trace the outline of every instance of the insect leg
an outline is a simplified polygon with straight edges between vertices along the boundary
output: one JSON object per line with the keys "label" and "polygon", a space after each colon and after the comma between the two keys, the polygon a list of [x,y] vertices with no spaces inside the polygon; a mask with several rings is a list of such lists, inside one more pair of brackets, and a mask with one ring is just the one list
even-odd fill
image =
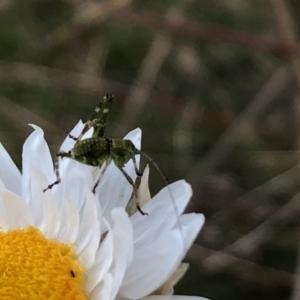
{"label": "insect leg", "polygon": [[132,159],[134,166],[136,174],[138,177],[142,177],[143,175],[143,173],[139,171],[138,167],[137,166],[136,158],[133,156]]}
{"label": "insect leg", "polygon": [[96,189],[100,182],[102,177],[106,170],[111,160],[108,160],[104,162],[104,166],[95,183],[93,187],[92,192],[95,194]]}
{"label": "insect leg", "polygon": [[72,136],[69,132],[65,132],[68,134],[68,137],[76,141],[79,139],[73,135]]}
{"label": "insect leg", "polygon": [[148,215],[147,213],[143,212],[140,206],[139,200],[138,197],[138,191],[136,186],[132,179],[129,175],[124,169],[119,167],[119,169],[123,174],[127,180],[131,185],[133,188],[133,194],[136,200],[136,206],[138,211],[143,215]]}
{"label": "insect leg", "polygon": [[[93,137],[103,138],[104,136],[106,124],[107,116],[109,112],[111,103],[112,103],[114,96],[111,94],[107,94],[107,95],[103,97],[99,104],[95,109],[95,110],[94,114],[100,114],[98,118],[97,118],[92,126],[94,127]],[[90,116],[90,120],[92,119]]]}
{"label": "insect leg", "polygon": [[64,152],[58,152],[56,155],[54,165],[55,163],[55,171],[56,177],[56,181],[49,185],[48,186],[48,187],[43,190],[43,192],[47,191],[47,190],[52,188],[55,185],[60,183],[61,181],[59,170],[59,157],[63,157],[66,156]]}
{"label": "insect leg", "polygon": [[76,141],[76,143],[75,144],[80,141],[85,133],[98,122],[98,119],[94,119],[90,121],[88,120],[83,129],[78,137],[77,137],[73,135],[68,132],[67,133],[69,138],[70,138]]}

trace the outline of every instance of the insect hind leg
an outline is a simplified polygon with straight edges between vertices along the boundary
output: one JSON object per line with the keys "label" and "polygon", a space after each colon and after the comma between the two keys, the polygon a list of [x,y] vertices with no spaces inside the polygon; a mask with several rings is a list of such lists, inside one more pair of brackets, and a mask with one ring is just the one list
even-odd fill
{"label": "insect hind leg", "polygon": [[139,212],[143,215],[147,215],[149,214],[145,212],[141,209],[138,196],[138,191],[136,186],[132,179],[129,175],[124,169],[119,167],[119,169],[123,174],[127,180],[133,188],[133,194],[135,198],[136,203],[136,207]]}
{"label": "insect hind leg", "polygon": [[142,171],[141,173],[140,170],[138,168],[136,160],[136,158],[134,156],[130,159],[132,159],[134,166],[135,172],[138,177],[142,177],[143,175]]}

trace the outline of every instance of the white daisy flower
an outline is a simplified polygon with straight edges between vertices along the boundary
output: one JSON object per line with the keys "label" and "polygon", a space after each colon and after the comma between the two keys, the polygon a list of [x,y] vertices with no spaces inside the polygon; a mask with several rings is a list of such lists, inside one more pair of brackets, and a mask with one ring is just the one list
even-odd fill
{"label": "white daisy flower", "polygon": [[[111,163],[106,170],[94,195],[91,191],[99,170],[67,158],[63,159],[60,164],[61,183],[44,193],[43,189],[55,180],[51,155],[40,128],[33,125],[34,131],[25,142],[23,149],[22,175],[18,170],[9,155],[0,143],[0,291],[1,299],[89,299],[93,300],[138,299],[145,297],[168,300],[168,296],[157,296],[172,293],[173,286],[187,267],[181,263],[186,251],[191,245],[204,223],[203,214],[182,214],[192,194],[190,186],[184,181],[179,181],[170,185],[180,217],[176,216],[170,197],[169,191],[165,188],[149,201],[148,178],[148,171],[144,172],[139,195],[148,202],[142,208],[149,216],[142,216],[138,211],[129,218],[125,210],[133,189],[119,170]],[[141,131],[137,129],[128,134],[125,138],[130,140],[140,149]],[[74,141],[67,137],[60,149],[67,151],[73,147]],[[136,177],[133,165],[129,160],[125,167],[127,173],[134,179]],[[74,137],[81,132],[83,125],[80,121],[71,133]],[[91,136],[92,128],[84,137]]]}

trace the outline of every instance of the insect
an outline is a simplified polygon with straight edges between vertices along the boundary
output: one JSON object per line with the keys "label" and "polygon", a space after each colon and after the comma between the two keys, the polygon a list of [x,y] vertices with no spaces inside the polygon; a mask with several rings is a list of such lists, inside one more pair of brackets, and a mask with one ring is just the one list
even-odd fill
{"label": "insect", "polygon": [[[114,97],[112,94],[106,94],[100,101],[100,102],[85,124],[83,129],[77,138],[69,133],[69,137],[75,140],[76,142],[73,148],[67,152],[61,151],[57,153],[55,163],[55,171],[57,180],[44,189],[43,191],[50,189],[55,185],[61,182],[59,171],[59,157],[63,158],[66,157],[91,166],[100,167],[104,166],[95,183],[92,190],[94,194],[100,182],[101,178],[110,162],[113,161],[118,168],[123,174],[133,189],[133,195],[135,198],[137,210],[143,215],[147,215],[148,214],[142,211],[138,198],[138,190],[134,181],[124,169],[124,165],[130,160],[133,162],[135,171],[137,176],[141,178],[142,174],[138,169],[135,155],[141,155],[147,158],[154,166],[168,185],[169,182],[153,159],[140,150],[138,150],[130,140],[104,138],[107,116]],[[91,138],[82,139],[84,135],[92,126],[94,130]],[[174,200],[172,200],[175,206]]]}

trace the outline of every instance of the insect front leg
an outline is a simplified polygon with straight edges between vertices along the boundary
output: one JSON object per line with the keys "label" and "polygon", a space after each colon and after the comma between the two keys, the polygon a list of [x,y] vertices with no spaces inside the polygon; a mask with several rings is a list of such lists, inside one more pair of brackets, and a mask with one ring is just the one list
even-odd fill
{"label": "insect front leg", "polygon": [[67,133],[69,138],[74,139],[72,140],[77,141],[78,139],[78,138],[70,133],[71,132],[65,132]]}
{"label": "insect front leg", "polygon": [[99,104],[95,107],[94,111],[90,116],[84,126],[84,127],[78,137],[69,134],[69,137],[79,142],[87,131],[92,127],[94,127],[93,137],[103,138],[105,130],[107,117],[108,114],[110,109],[110,106],[114,97],[112,94],[107,94],[100,100]]}
{"label": "insect front leg", "polygon": [[56,181],[49,185],[47,185],[49,186],[42,191],[45,192],[49,189],[52,189],[53,186],[60,183],[61,181],[60,175],[59,172],[59,153],[56,154],[55,163],[55,167]]}
{"label": "insect front leg", "polygon": [[55,159],[55,164],[54,162],[55,167],[56,181],[49,185],[47,185],[49,186],[42,191],[45,192],[49,189],[52,189],[53,186],[59,184],[61,181],[61,179],[59,171],[59,158],[61,157],[63,157],[61,158],[70,156],[70,153],[68,152],[64,152],[62,151],[57,153]]}
{"label": "insect front leg", "polygon": [[133,188],[133,194],[135,198],[136,203],[136,207],[139,212],[143,215],[148,215],[147,213],[143,212],[140,206],[138,195],[138,190],[135,184],[132,179],[126,171],[122,168],[118,167],[119,169],[123,174],[127,180]]}
{"label": "insect front leg", "polygon": [[85,133],[98,122],[98,119],[94,119],[92,120],[88,120],[83,129],[77,138],[76,136],[75,136],[68,132],[67,133],[69,138],[74,139],[72,140],[76,141],[75,146],[76,144],[76,143],[80,141]]}
{"label": "insect front leg", "polygon": [[[107,95],[103,97],[99,104],[95,109],[94,114],[99,114],[99,116],[94,123],[93,127],[94,127],[93,137],[102,138],[104,137],[105,130],[107,117],[110,109],[110,106],[113,100],[114,96],[111,94],[107,94]],[[90,120],[93,119],[93,115],[92,118],[90,116]]]}

